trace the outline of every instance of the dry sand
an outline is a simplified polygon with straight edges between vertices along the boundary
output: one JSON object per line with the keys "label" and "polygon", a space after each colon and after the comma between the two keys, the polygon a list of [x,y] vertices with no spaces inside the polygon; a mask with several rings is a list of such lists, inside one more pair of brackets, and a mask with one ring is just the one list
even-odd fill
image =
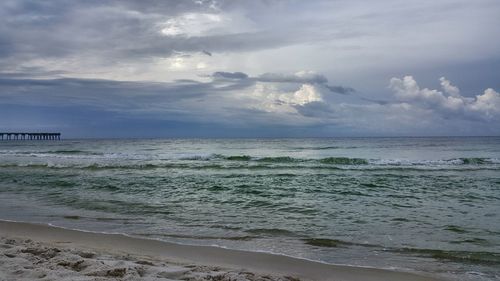
{"label": "dry sand", "polygon": [[135,238],[117,234],[105,234],[77,231],[43,225],[15,222],[0,221],[0,281],[15,280],[214,280],[226,281],[233,280],[327,280],[350,281],[384,281],[401,280],[410,281],[439,280],[434,278],[409,273],[367,268],[332,265],[272,254],[249,252],[211,247],[182,245],[158,241]]}

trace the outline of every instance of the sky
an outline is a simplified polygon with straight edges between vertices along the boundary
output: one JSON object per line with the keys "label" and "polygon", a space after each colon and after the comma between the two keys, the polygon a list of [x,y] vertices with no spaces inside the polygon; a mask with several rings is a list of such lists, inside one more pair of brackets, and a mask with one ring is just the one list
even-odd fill
{"label": "sky", "polygon": [[203,0],[97,0],[75,1],[1,0],[0,8],[0,131],[57,131],[68,137],[336,137],[363,136],[471,136],[500,135],[500,0],[407,0],[360,1],[356,0],[249,0],[245,1]]}

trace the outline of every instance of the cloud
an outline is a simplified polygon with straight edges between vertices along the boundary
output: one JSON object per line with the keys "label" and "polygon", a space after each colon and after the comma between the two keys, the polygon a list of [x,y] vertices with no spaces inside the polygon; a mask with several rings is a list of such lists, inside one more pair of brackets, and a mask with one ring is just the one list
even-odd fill
{"label": "cloud", "polygon": [[324,75],[311,71],[300,71],[293,74],[277,73],[265,73],[252,78],[248,74],[241,72],[214,72],[210,77],[217,79],[225,79],[248,80],[245,82],[253,81],[263,83],[286,84],[301,84],[314,85],[322,87],[332,92],[347,95],[355,92],[354,88],[335,85],[328,85],[328,79]]}
{"label": "cloud", "polygon": [[489,119],[495,118],[499,117],[500,113],[500,94],[493,89],[489,88],[484,91],[484,94],[481,95],[477,95],[475,101],[470,103],[468,106],[472,111],[477,112],[485,115]]}
{"label": "cloud", "polygon": [[[173,118],[169,114],[173,112],[185,114],[188,119],[194,116],[209,116],[213,119],[227,118],[226,113],[231,109],[258,109],[264,112],[287,113],[296,113],[294,106],[301,106],[314,102],[325,102],[325,93],[330,92],[323,84],[311,83],[298,83],[318,81],[325,84],[326,79],[318,79],[321,75],[302,72],[292,77],[297,79],[277,80],[271,80],[260,81],[260,76],[252,77],[242,72],[229,72],[219,71],[205,77],[210,81],[203,82],[189,79],[180,79],[169,82],[125,81],[98,79],[65,78],[49,79],[31,78],[29,72],[25,74],[18,73],[14,75],[8,74],[0,76],[0,101],[5,104],[11,104],[37,106],[83,106],[96,108],[100,110],[134,114],[161,115],[161,118]],[[243,100],[251,100],[249,107]],[[33,69],[35,74],[39,73],[39,69]],[[284,75],[274,75],[274,77],[287,77]],[[181,115],[177,114],[176,119]]]}
{"label": "cloud", "polygon": [[0,6],[0,71],[11,71],[19,66],[34,65],[51,68],[55,65],[74,64],[65,66],[65,71],[77,72],[83,68],[88,72],[95,72],[96,68],[119,66],[124,63],[145,67],[154,59],[171,57],[177,52],[192,53],[201,52],[209,56],[215,53],[226,52],[236,53],[260,50],[298,44],[302,44],[304,39],[309,37],[306,32],[296,30],[297,35],[305,33],[305,36],[290,36],[278,28],[266,28],[257,24],[244,10],[247,4],[229,5],[216,1],[217,5],[206,2],[182,1],[173,0],[161,1],[70,1],[35,2],[24,0],[18,1],[1,1]]}
{"label": "cloud", "polygon": [[303,105],[314,102],[323,102],[323,99],[321,94],[317,89],[317,88],[310,84],[303,84],[299,90],[295,91],[291,97],[288,101],[288,102],[292,104]]}
{"label": "cloud", "polygon": [[332,92],[341,94],[346,95],[348,95],[356,92],[357,91],[353,88],[349,87],[337,86],[326,85],[324,86]]}
{"label": "cloud", "polygon": [[324,75],[317,73],[313,71],[300,71],[293,74],[271,73],[265,73],[255,78],[256,80],[261,82],[280,83],[291,83],[320,85],[327,89],[331,92],[348,95],[355,92],[354,88],[349,87],[337,86],[328,85],[328,79]]}
{"label": "cloud", "polygon": [[431,109],[445,116],[453,115],[456,118],[480,118],[488,120],[500,118],[500,94],[494,90],[490,88],[484,91],[483,95],[477,95],[473,98],[462,96],[459,89],[443,77],[440,80],[443,91],[436,90],[432,90],[425,88],[421,89],[415,79],[411,76],[406,76],[402,79],[398,78],[391,78],[389,86],[393,91],[397,99],[402,102],[407,102],[425,108]]}
{"label": "cloud", "polygon": [[332,123],[332,121],[336,118],[335,113],[335,108],[322,101],[310,101],[310,102],[302,104],[295,105],[294,107],[300,115],[307,117],[314,118],[325,121],[328,123]]}
{"label": "cloud", "polygon": [[71,78],[49,79],[13,78],[5,77],[0,79],[0,101],[4,104],[63,107],[70,106],[81,106],[92,107],[100,110],[111,111],[131,112],[136,111],[146,112],[148,108],[157,113],[160,108],[167,110],[177,103],[186,100],[200,98],[214,92],[213,84],[189,81],[170,83],[137,82]]}
{"label": "cloud", "polygon": [[460,97],[460,92],[459,88],[451,84],[451,82],[444,77],[439,78],[441,86],[442,87],[445,93],[450,95],[454,97]]}
{"label": "cloud", "polygon": [[161,31],[162,34],[168,36],[199,36],[204,34],[215,28],[226,25],[227,24],[220,15],[211,13],[187,13],[176,17],[172,18],[163,23]]}
{"label": "cloud", "polygon": [[234,79],[238,80],[243,79],[247,79],[248,77],[248,75],[242,72],[216,72],[212,74],[212,78],[213,77],[217,79],[221,78],[224,79]]}
{"label": "cloud", "polygon": [[303,84],[296,90],[290,91],[282,89],[279,84],[261,82],[257,82],[250,93],[245,93],[240,95],[241,99],[245,100],[250,99],[244,102],[253,108],[270,113],[289,115],[295,115],[297,112],[297,108],[313,103],[324,103],[323,95],[317,86],[310,84]]}
{"label": "cloud", "polygon": [[[163,58],[171,56],[175,51],[188,52],[207,52],[227,56],[231,53],[252,53],[279,48],[283,57],[274,57],[269,60],[270,65],[292,64],[306,57],[313,69],[322,63],[336,69],[340,72],[350,68],[358,70],[372,62],[378,68],[385,68],[379,61],[402,62],[406,65],[450,57],[465,58],[495,56],[500,41],[487,35],[492,32],[485,32],[498,25],[497,13],[500,6],[494,0],[486,5],[474,2],[445,0],[431,4],[426,2],[413,1],[404,7],[396,7],[389,1],[359,5],[353,2],[316,0],[304,5],[289,1],[196,1],[176,0],[70,1],[56,0],[50,1],[6,0],[0,2],[0,57],[4,58],[3,67],[14,67],[20,64],[43,60],[43,65],[48,67],[55,61],[83,61],[93,58],[104,65],[127,63],[149,64],[151,58]],[[291,47],[303,48],[306,52],[294,52],[284,49]],[[278,69],[264,69],[257,70],[277,73]],[[454,52],[449,52],[453,46],[463,46]],[[488,39],[489,44],[480,44],[481,39]],[[386,52],[390,45],[392,52]],[[301,69],[296,65],[292,69]]]}
{"label": "cloud", "polygon": [[267,73],[265,73],[257,77],[257,80],[262,82],[285,83],[298,83],[319,84],[324,84],[328,82],[328,79],[323,75],[316,73],[312,71],[301,71],[294,74]]}
{"label": "cloud", "polygon": [[170,37],[206,37],[215,35],[230,34],[234,34],[255,31],[255,29],[252,22],[248,20],[245,16],[238,13],[228,13],[218,9],[210,12],[187,12],[170,18],[165,21],[158,24],[160,26],[162,35]]}

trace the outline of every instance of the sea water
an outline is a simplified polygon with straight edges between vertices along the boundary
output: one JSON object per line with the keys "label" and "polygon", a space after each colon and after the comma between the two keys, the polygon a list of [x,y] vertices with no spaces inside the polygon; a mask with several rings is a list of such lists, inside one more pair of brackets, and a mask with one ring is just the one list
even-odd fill
{"label": "sea water", "polygon": [[26,141],[0,141],[0,219],[45,223],[82,230],[119,233],[186,244],[209,245],[253,251],[263,251],[332,263],[422,272],[458,280],[498,280],[500,276],[500,138],[492,137],[464,138],[336,138],[314,139],[165,139]]}

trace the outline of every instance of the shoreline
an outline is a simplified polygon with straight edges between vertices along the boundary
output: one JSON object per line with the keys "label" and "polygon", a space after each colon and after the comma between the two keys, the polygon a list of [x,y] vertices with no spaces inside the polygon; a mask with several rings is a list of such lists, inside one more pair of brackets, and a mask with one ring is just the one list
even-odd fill
{"label": "shoreline", "polygon": [[[128,257],[134,256],[137,261],[147,258],[152,261],[143,262],[141,266],[148,266],[153,275],[158,277],[162,267],[150,267],[154,264],[166,263],[165,268],[177,267],[181,266],[185,269],[183,274],[199,274],[201,268],[216,268],[220,270],[203,273],[201,279],[208,279],[222,276],[221,268],[230,280],[235,275],[243,278],[249,274],[256,276],[270,276],[272,280],[307,280],[378,281],[406,280],[411,281],[437,281],[441,279],[416,273],[402,272],[393,270],[330,264],[291,257],[261,252],[253,252],[229,249],[212,246],[198,246],[177,244],[163,241],[133,237],[121,234],[109,234],[74,230],[48,225],[0,220],[0,237],[6,241],[13,239],[27,239],[17,243],[17,247],[25,248],[17,251],[24,254],[27,249],[41,247],[45,249],[53,249],[71,251],[69,253],[91,251],[100,252],[95,264],[100,264],[104,261],[97,262],[101,256],[109,257],[118,264],[126,262],[123,256]],[[11,247],[4,243],[0,250],[5,252],[0,261],[0,268],[5,266],[5,260],[12,261],[15,254],[8,252]],[[95,272],[115,272],[106,269],[89,272],[83,270],[77,273],[88,274]],[[62,260],[51,267],[56,269],[56,276]],[[133,272],[134,266],[128,264],[129,272]],[[61,274],[66,273],[67,268],[61,267]],[[126,272],[127,267],[119,267]],[[38,243],[34,247],[29,243]],[[0,271],[8,272],[3,267]],[[191,273],[188,268],[195,268]],[[144,280],[155,280],[150,278],[146,279],[139,277]],[[51,259],[46,259],[49,264]]]}

